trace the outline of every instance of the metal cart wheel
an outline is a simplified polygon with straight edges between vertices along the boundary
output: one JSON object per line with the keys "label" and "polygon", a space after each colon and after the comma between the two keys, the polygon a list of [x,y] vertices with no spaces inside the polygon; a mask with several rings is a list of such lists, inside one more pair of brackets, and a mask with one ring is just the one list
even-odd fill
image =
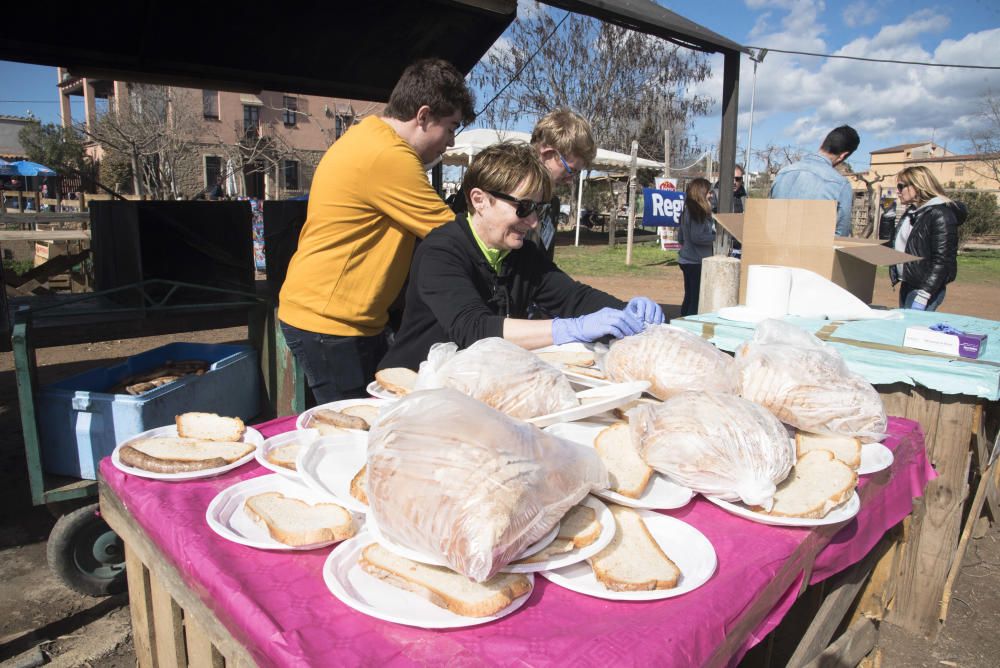
{"label": "metal cart wheel", "polygon": [[92,596],[105,596],[123,591],[126,583],[124,546],[121,540],[100,517],[97,502],[82,507],[61,517],[51,531],[47,546],[47,560],[50,568],[66,586],[80,593]]}

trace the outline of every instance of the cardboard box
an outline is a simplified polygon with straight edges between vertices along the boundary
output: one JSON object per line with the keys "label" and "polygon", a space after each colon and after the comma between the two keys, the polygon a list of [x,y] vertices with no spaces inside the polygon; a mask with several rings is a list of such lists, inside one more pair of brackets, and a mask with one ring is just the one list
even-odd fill
{"label": "cardboard box", "polygon": [[879,241],[834,236],[836,225],[836,202],[829,200],[787,200],[747,199],[744,214],[717,214],[716,219],[730,234],[742,243],[742,261],[740,283],[740,303],[745,304],[747,268],[751,265],[760,264],[798,267],[810,270],[844,288],[867,304],[872,302],[877,267],[921,259],[882,245]]}
{"label": "cardboard box", "polygon": [[986,345],[987,335],[983,334],[970,334],[966,333],[954,334],[936,331],[920,326],[911,326],[905,330],[903,346],[972,359],[978,358]]}

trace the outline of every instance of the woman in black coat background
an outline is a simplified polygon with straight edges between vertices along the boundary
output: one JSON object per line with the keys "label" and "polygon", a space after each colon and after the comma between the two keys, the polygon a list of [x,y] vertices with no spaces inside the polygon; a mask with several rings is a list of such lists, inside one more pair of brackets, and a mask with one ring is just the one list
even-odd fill
{"label": "woman in black coat background", "polygon": [[955,280],[957,273],[958,228],[967,218],[967,209],[963,204],[951,200],[946,196],[940,183],[925,166],[912,166],[899,173],[897,186],[899,201],[907,207],[893,232],[893,245],[896,249],[923,259],[890,267],[890,279],[893,285],[901,283],[899,302],[901,308],[935,311],[943,301],[947,284]]}

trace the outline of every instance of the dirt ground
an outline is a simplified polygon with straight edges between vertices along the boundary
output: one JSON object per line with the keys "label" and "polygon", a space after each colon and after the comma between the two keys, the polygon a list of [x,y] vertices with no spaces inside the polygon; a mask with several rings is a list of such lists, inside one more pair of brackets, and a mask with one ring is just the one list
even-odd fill
{"label": "dirt ground", "polygon": [[[56,519],[45,507],[33,507],[30,502],[11,353],[1,353],[0,358],[0,433],[7,435],[0,442],[0,602],[0,666],[32,666],[48,662],[54,666],[92,666],[96,668],[117,668],[134,665],[126,595],[97,599],[76,594],[62,585],[47,569],[45,557],[46,539]],[[1000,541],[1000,530],[995,526],[971,543],[955,588],[951,616],[935,643],[882,623],[880,645],[884,666],[953,666],[993,668],[1000,651]],[[39,383],[46,384],[175,341],[216,343],[245,340],[246,328],[231,328],[164,337],[105,342],[39,350]],[[675,266],[663,266],[662,275],[652,279],[602,278],[577,278],[623,298],[643,293],[663,304],[669,318],[677,315],[683,294],[680,270]],[[950,285],[944,310],[1000,320],[1000,303],[995,286]],[[895,296],[886,284],[878,286],[875,303],[894,306]]]}

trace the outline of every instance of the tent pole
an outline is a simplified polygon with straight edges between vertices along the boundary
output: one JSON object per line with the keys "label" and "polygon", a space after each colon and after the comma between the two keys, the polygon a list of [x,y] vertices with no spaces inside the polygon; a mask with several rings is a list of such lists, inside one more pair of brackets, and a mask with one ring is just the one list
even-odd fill
{"label": "tent pole", "polygon": [[577,201],[576,214],[575,237],[575,241],[574,245],[578,247],[579,243],[582,209],[582,190],[584,183],[584,170],[581,170],[577,187]]}

